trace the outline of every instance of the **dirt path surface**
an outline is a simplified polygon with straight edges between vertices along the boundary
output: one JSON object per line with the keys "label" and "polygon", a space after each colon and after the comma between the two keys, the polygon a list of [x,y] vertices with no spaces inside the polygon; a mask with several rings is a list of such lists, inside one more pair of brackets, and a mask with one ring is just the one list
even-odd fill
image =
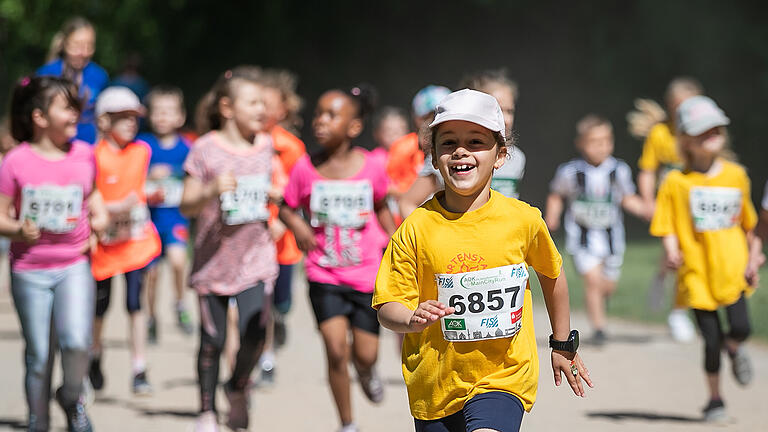
{"label": "dirt path surface", "polygon": [[[584,345],[581,351],[596,383],[585,399],[576,398],[568,388],[555,388],[545,341],[550,332],[546,311],[539,308],[534,312],[542,367],[538,400],[532,412],[524,418],[524,431],[643,431],[768,431],[768,347],[750,342],[749,349],[755,368],[755,380],[746,388],[738,387],[730,373],[730,362],[724,358],[723,390],[731,422],[723,427],[700,423],[700,408],[706,403],[700,342],[680,345],[671,341],[663,327],[654,327],[614,320],[610,321],[610,343],[602,349]],[[131,395],[123,288],[118,285],[107,317],[104,365],[107,384],[89,410],[96,431],[189,431],[197,413],[198,394],[195,380],[197,337],[185,337],[176,329],[168,290],[161,292],[158,310],[161,315],[160,343],[148,350],[149,378],[155,389],[154,396],[141,398]],[[314,431],[336,431],[339,425],[326,379],[324,354],[307,299],[305,282],[295,285],[294,307],[289,317],[289,336],[287,346],[279,354],[274,388],[253,390],[251,430]],[[381,340],[379,370],[386,385],[386,399],[381,405],[374,405],[367,401],[356,382],[353,389],[353,401],[356,420],[362,432],[413,430],[399,364],[395,334],[383,331]],[[23,430],[26,420],[23,386],[23,344],[15,311],[7,289],[2,289],[0,296],[0,430]],[[65,431],[64,418],[56,404],[52,402],[53,431]],[[588,330],[584,315],[574,314],[572,321],[576,328]],[[221,411],[227,412],[226,400],[220,391],[217,401]],[[196,310],[195,297],[190,291],[187,302]]]}

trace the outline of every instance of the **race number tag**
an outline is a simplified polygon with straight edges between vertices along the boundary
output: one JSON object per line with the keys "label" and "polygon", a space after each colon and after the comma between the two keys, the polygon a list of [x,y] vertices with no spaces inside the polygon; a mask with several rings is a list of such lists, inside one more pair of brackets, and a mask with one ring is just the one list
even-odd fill
{"label": "race number tag", "polygon": [[740,218],[742,202],[742,194],[741,190],[737,188],[721,187],[692,187],[690,193],[689,200],[694,226],[697,232],[701,232],[719,230],[729,228],[738,224]]}
{"label": "race number tag", "polygon": [[518,264],[464,273],[435,275],[438,289],[438,301],[455,308],[455,312],[441,319],[441,326],[444,338],[453,342],[474,341],[510,337],[518,333],[522,326],[524,295],[529,275],[526,264]]}
{"label": "race number tag", "polygon": [[326,226],[337,226],[345,228],[360,228],[364,226],[373,211],[373,189],[371,183],[367,180],[326,180],[314,183],[312,187],[310,203],[311,218],[310,222],[313,227]]}
{"label": "race number tag", "polygon": [[268,199],[268,192],[271,187],[270,175],[246,176],[237,177],[237,186],[235,191],[225,192],[220,196],[222,217],[223,221],[226,225],[237,225],[268,220],[270,215],[267,205]]}
{"label": "race number tag", "polygon": [[37,186],[23,186],[21,196],[20,221],[28,219],[34,222],[39,229],[54,233],[64,233],[72,231],[76,227],[82,211],[83,195],[83,187],[76,185],[63,186],[49,185],[39,185]]}
{"label": "race number tag", "polygon": [[110,245],[120,243],[132,240],[138,240],[144,238],[146,234],[146,229],[150,218],[149,211],[146,205],[141,204],[133,207],[128,212],[114,213],[110,215],[110,224],[101,239],[101,244]]}
{"label": "race number tag", "polygon": [[609,201],[600,201],[579,199],[573,201],[570,207],[570,211],[577,224],[592,229],[606,229],[611,227],[616,221],[618,213],[615,204]]}
{"label": "race number tag", "polygon": [[162,202],[153,204],[153,207],[166,208],[170,208],[179,207],[182,198],[183,190],[183,180],[173,177],[169,177],[161,180],[147,180],[145,187],[145,193],[148,197],[156,194],[161,193],[163,198]]}
{"label": "race number tag", "polygon": [[492,177],[491,184],[491,188],[499,192],[505,196],[511,198],[516,198],[519,196],[518,191],[518,179],[514,178]]}

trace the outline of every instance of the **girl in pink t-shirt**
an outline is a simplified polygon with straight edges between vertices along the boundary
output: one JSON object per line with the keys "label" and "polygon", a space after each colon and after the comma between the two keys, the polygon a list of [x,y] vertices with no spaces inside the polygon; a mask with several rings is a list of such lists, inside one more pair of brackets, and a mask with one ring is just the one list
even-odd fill
{"label": "girl in pink t-shirt", "polygon": [[265,114],[261,73],[256,68],[242,66],[223,73],[211,92],[208,110],[211,131],[200,137],[192,148],[184,164],[186,175],[180,210],[187,216],[196,218],[196,235],[194,241],[194,258],[189,284],[199,293],[201,336],[198,358],[198,376],[200,392],[200,414],[195,425],[195,432],[218,431],[215,396],[219,373],[219,361],[227,335],[227,309],[232,298],[238,307],[240,344],[231,378],[224,386],[231,407],[226,425],[233,429],[247,429],[249,421],[247,387],[249,377],[261,354],[273,285],[278,273],[275,245],[267,226],[268,215],[267,202],[279,199],[286,177],[264,129]]}
{"label": "girl in pink t-shirt", "polygon": [[83,380],[88,366],[95,295],[95,290],[87,254],[91,232],[104,232],[109,219],[99,192],[94,189],[95,165],[93,153],[87,144],[73,140],[81,107],[76,88],[71,81],[56,77],[22,78],[14,90],[11,105],[11,133],[21,144],[6,155],[0,170],[0,235],[11,237],[11,288],[26,344],[25,351],[26,374],[25,385],[30,431],[48,430],[51,371],[49,352],[53,346],[50,336],[52,328],[62,352],[62,385],[56,392],[56,399],[64,410],[70,431],[91,431],[90,421],[84,409],[81,393]]}
{"label": "girl in pink t-shirt", "polygon": [[[324,341],[328,361],[329,383],[334,396],[344,432],[356,431],[351,411],[348,364],[351,351],[364,392],[372,402],[380,402],[383,397],[383,386],[373,370],[377,358],[379,324],[371,303],[375,278],[382,256],[382,234],[376,223],[377,219],[388,235],[395,231],[394,221],[386,204],[387,178],[383,167],[375,162],[369,152],[352,146],[352,142],[363,130],[364,117],[371,109],[371,90],[357,87],[348,92],[336,90],[325,91],[318,102],[313,123],[314,136],[322,149],[314,155],[302,157],[293,168],[280,211],[280,218],[295,234],[298,246],[307,253],[306,268],[312,306]],[[310,225],[297,213],[300,208],[310,217]],[[346,339],[351,326],[353,337],[351,349]]]}

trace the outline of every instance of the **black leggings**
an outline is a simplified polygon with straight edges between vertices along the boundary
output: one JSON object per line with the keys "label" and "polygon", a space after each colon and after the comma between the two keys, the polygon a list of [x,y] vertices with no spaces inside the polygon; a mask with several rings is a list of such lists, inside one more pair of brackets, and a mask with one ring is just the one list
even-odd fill
{"label": "black leggings", "polygon": [[725,308],[730,332],[725,336],[721,327],[718,310],[712,311],[694,309],[694,314],[698,325],[705,343],[704,352],[705,356],[704,367],[706,372],[712,374],[717,373],[720,368],[720,359],[725,337],[742,343],[751,333],[746,300],[743,294],[738,301],[730,305]]}
{"label": "black leggings", "polygon": [[[201,338],[197,364],[201,403],[201,412],[215,411],[215,395],[219,374],[219,360],[224,347],[227,333],[227,313],[230,296],[203,295],[199,297],[201,322]],[[257,363],[262,351],[265,338],[265,309],[269,306],[265,299],[264,284],[260,282],[256,286],[243,291],[233,297],[237,304],[239,316],[238,325],[240,336],[240,348],[237,354],[235,368],[227,385],[230,389],[238,391],[245,389],[252,371]]]}
{"label": "black leggings", "polygon": [[[128,272],[124,274],[126,286],[126,308],[129,313],[135,312],[141,310],[141,294],[143,282],[143,277],[145,273],[146,267]],[[95,315],[100,318],[104,316],[109,307],[111,295],[111,289],[113,276],[104,280],[96,282],[96,304]]]}

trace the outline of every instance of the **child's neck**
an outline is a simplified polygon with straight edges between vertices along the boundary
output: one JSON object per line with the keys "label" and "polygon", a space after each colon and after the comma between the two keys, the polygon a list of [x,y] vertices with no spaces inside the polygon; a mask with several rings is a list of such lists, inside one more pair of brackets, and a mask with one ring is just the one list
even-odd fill
{"label": "child's neck", "polygon": [[69,144],[68,142],[58,145],[53,141],[50,138],[47,134],[41,134],[28,143],[33,149],[37,153],[47,157],[58,158],[63,157],[68,151]]}
{"label": "child's neck", "polygon": [[347,140],[341,143],[337,146],[332,148],[327,148],[323,150],[323,155],[326,160],[342,160],[348,158],[352,154],[351,152],[352,148],[351,141]]}
{"label": "child's neck", "polygon": [[109,145],[111,147],[116,150],[121,150],[125,148],[130,142],[126,142],[126,143],[122,145],[110,134],[112,133],[108,133],[107,135],[106,133],[105,139]]}
{"label": "child's neck", "polygon": [[689,169],[696,172],[707,174],[711,174],[715,172],[719,167],[716,157],[707,156],[705,157],[695,157],[691,158],[689,165]]}
{"label": "child's neck", "polygon": [[447,210],[454,213],[464,213],[477,210],[490,200],[490,186],[488,185],[475,193],[467,196],[460,195],[446,187],[445,192],[441,201],[441,205]]}
{"label": "child's neck", "polygon": [[161,148],[168,149],[174,147],[176,143],[177,138],[177,134],[174,132],[162,135],[156,135],[158,141]]}
{"label": "child's neck", "polygon": [[230,146],[237,148],[252,148],[255,142],[255,134],[245,134],[239,129],[234,121],[227,121],[222,128],[220,132]]}

